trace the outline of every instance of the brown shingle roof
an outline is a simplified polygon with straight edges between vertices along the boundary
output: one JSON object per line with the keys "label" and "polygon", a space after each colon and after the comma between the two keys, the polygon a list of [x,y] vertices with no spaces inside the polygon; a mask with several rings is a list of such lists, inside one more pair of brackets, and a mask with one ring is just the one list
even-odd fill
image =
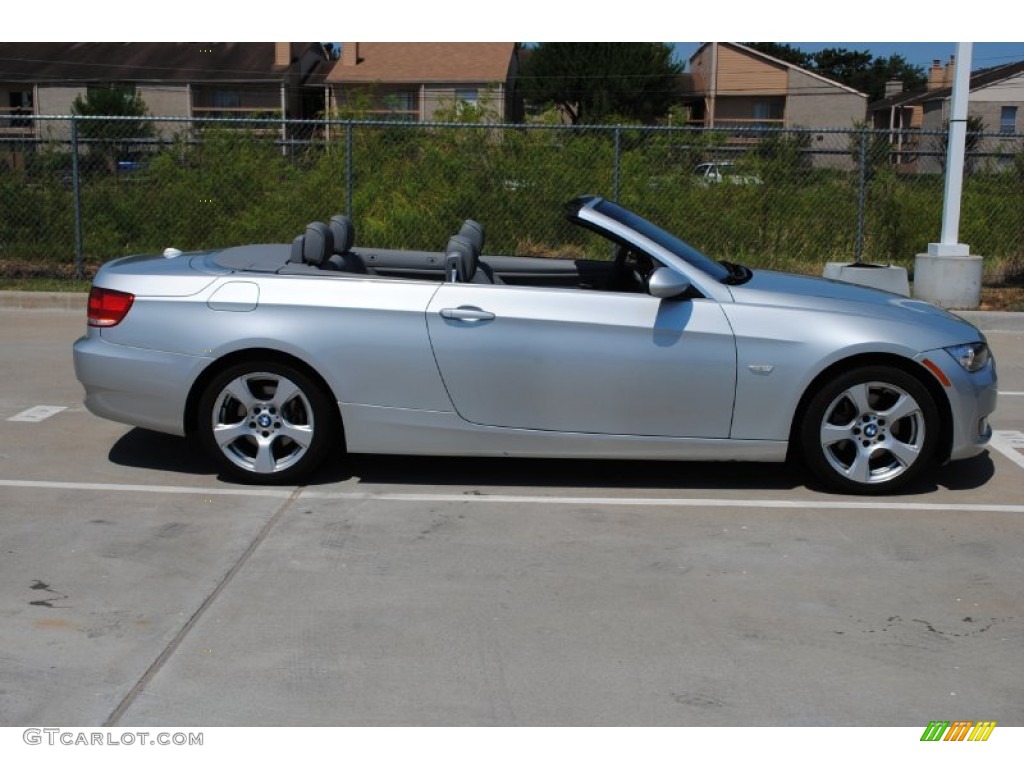
{"label": "brown shingle roof", "polygon": [[[921,89],[910,92],[901,93],[872,103],[869,108],[873,110],[883,109],[898,105],[907,106],[950,97],[952,93],[952,88],[948,86],[931,90]],[[969,90],[973,91],[998,82],[1024,72],[1024,60],[977,70],[971,73],[969,80]]]}
{"label": "brown shingle roof", "polygon": [[[229,82],[279,82],[287,75],[296,71],[297,63],[284,67],[274,66],[275,43],[254,42],[234,43],[62,43],[0,43],[0,81],[46,83],[119,81],[128,82],[199,82],[206,81]],[[317,43],[301,43],[295,47],[304,52]]]}
{"label": "brown shingle roof", "polygon": [[[972,91],[992,84],[1024,72],[1024,61],[1019,61],[977,70],[971,73],[969,80],[969,90]],[[926,92],[919,100],[924,101],[950,97],[952,92],[951,86]]]}
{"label": "brown shingle roof", "polygon": [[358,60],[355,65],[345,64],[345,51],[325,79],[325,83],[412,82],[418,83],[435,82],[465,82],[486,83],[507,81],[516,43],[488,43],[466,42],[429,43],[361,42],[342,45],[358,45]]}

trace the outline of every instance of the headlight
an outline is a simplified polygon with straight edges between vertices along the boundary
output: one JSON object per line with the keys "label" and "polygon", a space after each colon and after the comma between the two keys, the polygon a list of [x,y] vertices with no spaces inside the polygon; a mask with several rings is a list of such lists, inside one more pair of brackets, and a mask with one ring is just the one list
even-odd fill
{"label": "headlight", "polygon": [[990,353],[986,343],[982,342],[975,342],[948,347],[944,349],[960,364],[963,369],[969,372],[975,372],[984,368],[990,360]]}

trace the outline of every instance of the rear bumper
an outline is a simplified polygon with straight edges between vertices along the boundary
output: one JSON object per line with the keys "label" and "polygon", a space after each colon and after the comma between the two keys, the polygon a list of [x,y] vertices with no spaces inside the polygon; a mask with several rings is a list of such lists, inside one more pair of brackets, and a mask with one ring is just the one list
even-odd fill
{"label": "rear bumper", "polygon": [[184,415],[185,405],[190,388],[201,371],[210,361],[205,358],[106,343],[99,332],[90,330],[89,334],[77,340],[73,346],[73,357],[76,376],[85,389],[84,404],[91,413],[102,418],[179,436],[185,435]]}

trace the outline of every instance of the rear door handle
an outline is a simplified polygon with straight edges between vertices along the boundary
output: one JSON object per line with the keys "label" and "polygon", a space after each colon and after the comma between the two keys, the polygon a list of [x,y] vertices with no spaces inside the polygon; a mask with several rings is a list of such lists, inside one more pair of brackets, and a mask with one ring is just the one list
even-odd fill
{"label": "rear door handle", "polygon": [[494,314],[475,307],[464,306],[456,308],[445,308],[440,310],[440,314],[443,318],[452,320],[474,322],[490,321],[496,318]]}

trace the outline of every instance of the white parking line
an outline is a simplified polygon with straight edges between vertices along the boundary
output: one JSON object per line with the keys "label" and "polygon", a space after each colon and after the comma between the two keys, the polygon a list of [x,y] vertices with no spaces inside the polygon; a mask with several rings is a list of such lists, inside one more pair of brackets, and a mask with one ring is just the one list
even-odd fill
{"label": "white parking line", "polygon": [[1003,431],[995,430],[990,440],[989,445],[997,450],[1013,462],[1024,469],[1024,456],[1018,449],[1024,449],[1024,433],[1017,431]]}
{"label": "white parking line", "polygon": [[591,505],[661,507],[720,507],[743,508],[820,509],[870,509],[908,511],[955,511],[1024,513],[1024,505],[959,504],[892,502],[801,500],[694,498],[581,497],[503,495],[499,494],[444,494],[348,493],[308,492],[303,494],[303,498],[321,499],[388,501],[425,502],[477,502],[564,505]]}
{"label": "white parking line", "polygon": [[70,490],[152,493],[245,496],[280,498],[288,498],[295,488],[211,488],[180,486],[64,482],[50,481],[10,480],[0,479],[0,487],[29,488],[39,488],[63,490]]}
{"label": "white parking line", "polygon": [[37,405],[8,418],[7,421],[16,422],[27,422],[38,423],[66,409],[66,406]]}
{"label": "white parking line", "polygon": [[998,393],[999,396],[1024,396],[1024,392],[1010,391],[1005,391],[999,390]]}
{"label": "white parking line", "polygon": [[[851,510],[857,509],[907,511],[998,512],[1024,514],[1024,504],[1008,504],[898,502],[847,500],[839,501],[817,500],[690,498],[567,496],[547,496],[481,493],[476,491],[467,493],[331,492],[304,489],[298,498],[306,500],[365,501],[383,501],[421,503],[461,502],[536,505],[593,505],[647,507],[704,507]],[[120,492],[287,498],[294,492],[294,488],[214,488],[179,486],[160,486],[13,480],[0,479],[0,487]]]}

